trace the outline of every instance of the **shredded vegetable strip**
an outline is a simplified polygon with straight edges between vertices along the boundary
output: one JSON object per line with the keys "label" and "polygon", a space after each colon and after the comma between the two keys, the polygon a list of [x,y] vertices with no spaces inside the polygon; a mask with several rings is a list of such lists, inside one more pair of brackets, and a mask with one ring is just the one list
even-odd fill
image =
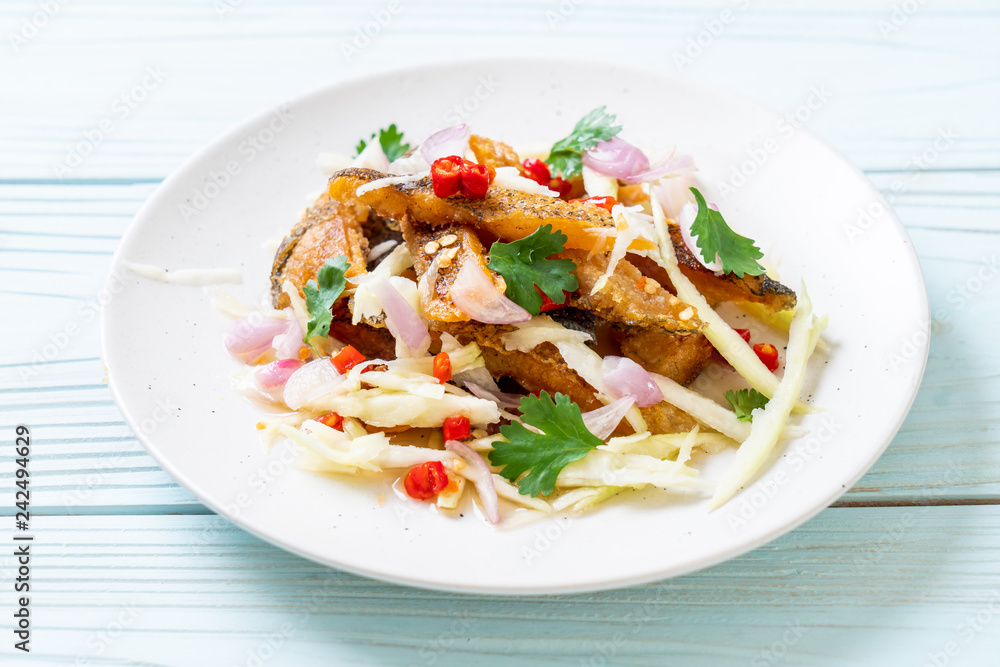
{"label": "shredded vegetable strip", "polygon": [[[710,307],[707,301],[679,268],[663,211],[655,195],[651,195],[654,221],[659,239],[659,256],[655,252],[650,254],[667,272],[679,298],[697,309],[698,317],[706,325],[702,332],[722,355],[752,387],[769,398],[773,397],[779,383],[778,379],[760,360],[752,349],[732,327]],[[809,412],[810,408],[800,403],[796,403],[796,412]]]}
{"label": "shredded vegetable strip", "polygon": [[816,321],[812,314],[811,302],[803,283],[799,298],[796,314],[791,323],[785,374],[774,394],[766,406],[754,410],[750,434],[738,450],[733,464],[719,484],[710,503],[710,509],[716,509],[730,499],[738,490],[752,479],[776,444],[795,404],[803,383],[808,363],[821,333],[826,326],[826,318]]}
{"label": "shredded vegetable strip", "polygon": [[748,436],[750,432],[750,424],[737,418],[734,412],[664,376],[654,373],[650,373],[663,395],[665,401],[679,408],[704,424],[739,442],[743,442]]}

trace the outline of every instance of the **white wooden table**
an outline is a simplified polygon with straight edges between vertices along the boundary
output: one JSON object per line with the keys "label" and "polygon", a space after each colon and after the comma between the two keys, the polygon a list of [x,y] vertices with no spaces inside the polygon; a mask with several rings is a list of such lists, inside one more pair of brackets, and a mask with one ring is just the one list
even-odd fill
{"label": "white wooden table", "polygon": [[[32,653],[20,653],[6,628],[0,641],[0,663],[50,665],[528,665],[1000,665],[1000,354],[997,347],[1000,234],[1000,6],[988,0],[797,3],[786,0],[711,2],[541,2],[185,0],[135,3],[122,0],[24,0],[0,5],[0,331],[0,421],[5,541],[13,531],[13,428],[22,422],[32,428]],[[577,54],[648,64],[724,86],[794,116],[854,160],[893,202],[921,258],[936,322],[927,372],[912,413],[882,459],[842,500],[797,531],[740,558],[695,574],[626,590],[569,597],[493,598],[433,593],[370,581],[321,567],[263,543],[215,516],[171,480],[141,448],[110,398],[98,349],[96,311],[103,277],[119,238],[142,202],[177,164],[230,125],[253,112],[317,86],[394,65],[502,53]],[[0,606],[8,628],[16,605],[14,557],[6,555]],[[829,98],[809,111],[809,98]],[[368,23],[372,36],[354,41]]]}

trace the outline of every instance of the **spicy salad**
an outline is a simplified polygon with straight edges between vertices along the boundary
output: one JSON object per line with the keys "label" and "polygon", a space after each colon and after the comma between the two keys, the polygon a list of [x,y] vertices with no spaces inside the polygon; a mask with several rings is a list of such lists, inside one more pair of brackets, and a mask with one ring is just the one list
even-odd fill
{"label": "spicy salad", "polygon": [[[267,308],[235,320],[224,344],[245,366],[237,387],[278,411],[257,423],[268,442],[285,441],[309,470],[341,474],[391,473],[401,496],[452,510],[470,496],[491,524],[517,506],[543,512],[584,510],[631,488],[657,487],[675,493],[708,496],[717,508],[752,480],[780,439],[799,435],[789,417],[811,409],[798,398],[826,320],[815,318],[804,285],[796,292],[768,276],[755,241],[738,233],[698,189],[692,156],[646,152],[624,138],[616,117],[601,106],[584,116],[567,135],[536,155],[475,133],[466,125],[447,128],[413,146],[394,124],[358,142],[354,155],[322,154],[318,162],[330,175],[328,188],[303,215],[275,252]],[[717,309],[736,307],[789,336],[786,349],[730,325]],[[717,480],[702,479],[695,461],[725,449],[736,450],[730,469]],[[694,389],[708,367],[731,377],[723,403]]]}

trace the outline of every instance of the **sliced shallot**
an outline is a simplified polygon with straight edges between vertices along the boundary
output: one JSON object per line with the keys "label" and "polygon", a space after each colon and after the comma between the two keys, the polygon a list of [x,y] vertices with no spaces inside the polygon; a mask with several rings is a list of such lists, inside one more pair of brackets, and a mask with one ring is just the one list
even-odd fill
{"label": "sliced shallot", "polygon": [[640,407],[648,407],[656,404],[664,399],[661,391],[649,373],[636,362],[625,357],[609,356],[604,358],[602,365],[603,379],[606,386],[612,394],[619,397],[630,396],[634,397],[636,405]]}
{"label": "sliced shallot", "polygon": [[497,524],[500,518],[499,509],[499,500],[493,479],[492,473],[483,458],[475,451],[465,443],[455,440],[447,440],[445,444],[445,448],[462,458],[468,465],[471,470],[470,478],[476,487],[487,519],[493,524]]}
{"label": "sliced shallot", "polygon": [[286,381],[283,394],[286,405],[295,410],[331,392],[344,381],[344,376],[338,373],[329,358],[321,358],[308,363],[297,370]]}
{"label": "sliced shallot", "polygon": [[648,170],[639,172],[622,179],[628,182],[634,184],[657,180],[664,177],[694,170],[695,168],[693,157],[689,155],[682,155],[669,158],[658,166]]}
{"label": "sliced shallot", "polygon": [[472,394],[478,398],[492,401],[501,407],[509,409],[518,409],[520,404],[521,395],[505,393],[498,390],[495,391],[470,381],[466,381],[463,386]]}
{"label": "sliced shallot", "polygon": [[298,359],[281,359],[260,367],[253,372],[253,379],[258,389],[275,402],[281,402],[283,398],[284,387],[288,379],[305,363]]}
{"label": "sliced shallot", "polygon": [[626,179],[640,173],[647,172],[650,168],[649,160],[641,149],[616,136],[601,142],[583,154],[583,164],[598,173],[620,179]]}
{"label": "sliced shallot", "polygon": [[394,337],[401,338],[411,351],[419,350],[430,336],[426,325],[411,305],[388,280],[380,276],[367,282],[366,287],[378,300],[386,314],[386,326]]}
{"label": "sliced shallot", "polygon": [[527,321],[531,319],[531,314],[523,308],[506,297],[494,284],[476,262],[465,262],[460,270],[450,291],[453,302],[460,311],[475,321],[492,324],[503,324]]}
{"label": "sliced shallot", "polygon": [[465,155],[472,129],[466,124],[461,124],[437,132],[429,136],[420,146],[419,151],[424,160],[429,164],[433,164],[435,160],[446,156],[455,155],[461,156]]}
{"label": "sliced shallot", "polygon": [[291,309],[286,307],[285,311],[289,317],[285,333],[279,335],[274,338],[272,343],[275,348],[275,355],[279,360],[294,359],[298,359],[299,353],[303,343],[303,330],[298,320]]}
{"label": "sliced shallot", "polygon": [[583,413],[582,417],[585,425],[592,434],[602,440],[607,439],[614,431],[625,415],[635,402],[635,397],[629,395],[617,399],[600,408]]}
{"label": "sliced shallot", "polygon": [[226,335],[224,341],[227,350],[235,356],[245,359],[248,363],[252,363],[271,347],[275,336],[286,333],[290,324],[287,320],[266,316],[256,313],[239,319],[235,321]]}

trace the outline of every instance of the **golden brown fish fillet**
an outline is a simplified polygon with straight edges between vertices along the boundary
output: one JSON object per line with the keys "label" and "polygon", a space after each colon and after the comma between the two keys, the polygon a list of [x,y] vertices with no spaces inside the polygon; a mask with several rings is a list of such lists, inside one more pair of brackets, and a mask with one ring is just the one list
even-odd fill
{"label": "golden brown fish fillet", "polygon": [[334,312],[334,319],[330,327],[330,336],[341,342],[352,346],[370,359],[376,359],[391,360],[395,359],[395,340],[391,333],[385,328],[376,328],[363,323],[355,325],[351,323],[351,315],[345,310],[339,313]]}
{"label": "golden brown fish fillet", "polygon": [[324,193],[307,212],[284,240],[276,253],[271,272],[271,295],[274,306],[279,309],[286,307],[289,302],[287,295],[282,292],[282,283],[287,280],[297,287],[301,295],[306,282],[314,278],[327,260],[342,255],[346,256],[351,265],[346,274],[352,276],[365,273],[368,250],[368,243],[362,231],[362,223],[368,216],[368,208],[340,203]]}
{"label": "golden brown fish fillet", "polygon": [[469,142],[470,147],[478,162],[495,168],[507,166],[519,167],[521,162],[517,153],[512,147],[505,143],[474,134],[471,134]]}
{"label": "golden brown fish fillet", "polygon": [[[609,212],[592,204],[567,202],[553,197],[494,187],[481,199],[468,199],[459,195],[443,199],[434,195],[429,176],[417,181],[383,187],[358,196],[356,191],[360,186],[386,176],[373,170],[350,168],[333,174],[329,183],[329,194],[334,199],[371,206],[379,215],[400,220],[406,215],[414,220],[433,225],[463,224],[472,226],[506,240],[515,240],[530,235],[541,225],[550,224],[568,236],[566,247],[573,249],[611,251],[617,231]],[[639,237],[629,247],[634,250],[655,248],[655,243]]]}
{"label": "golden brown fish fillet", "polygon": [[687,385],[694,381],[712,358],[713,346],[702,333],[697,333],[682,335],[665,333],[654,330],[646,330],[627,335],[621,339],[621,349],[623,356],[630,358],[647,370],[663,375],[683,385]]}
{"label": "golden brown fish fillet", "polygon": [[[679,267],[683,273],[705,297],[712,304],[723,302],[745,303],[749,302],[761,304],[770,311],[774,312],[794,308],[797,299],[794,291],[764,274],[759,276],[746,275],[742,278],[729,274],[718,275],[702,265],[684,242],[679,226],[670,223],[669,228]],[[665,271],[651,259],[630,254],[626,258],[635,264],[642,273],[673,289]]]}
{"label": "golden brown fish fillet", "polygon": [[587,253],[580,251],[566,251],[557,256],[572,259],[577,267],[574,273],[578,279],[580,288],[569,297],[569,305],[593,312],[606,320],[638,328],[654,327],[659,330],[673,332],[696,332],[704,326],[697,317],[696,310],[665,290],[657,283],[645,277],[630,263],[624,259],[619,261],[604,287],[596,293],[591,293],[594,286],[608,268],[608,254],[598,253],[587,259]]}
{"label": "golden brown fish fillet", "polygon": [[503,292],[507,288],[503,278],[487,268],[482,244],[472,228],[462,225],[434,227],[412,221],[404,216],[399,223],[413,261],[418,280],[426,281],[430,279],[428,272],[435,261],[437,274],[430,290],[421,292],[421,305],[428,319],[447,322],[467,321],[471,319],[459,310],[451,299],[450,290],[462,266],[467,262],[473,262],[489,276],[499,291]]}

